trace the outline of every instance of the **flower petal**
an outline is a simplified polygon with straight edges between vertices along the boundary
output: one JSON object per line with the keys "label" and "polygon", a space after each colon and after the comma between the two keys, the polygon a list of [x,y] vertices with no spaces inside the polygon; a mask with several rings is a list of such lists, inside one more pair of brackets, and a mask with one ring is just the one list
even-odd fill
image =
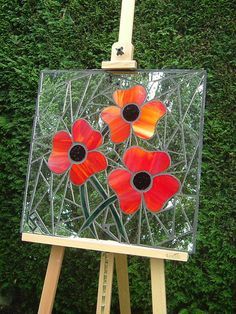
{"label": "flower petal", "polygon": [[57,174],[61,174],[66,171],[69,167],[70,165],[70,161],[68,157],[68,152],[70,148],[72,145],[72,140],[70,134],[65,131],[60,131],[55,134],[55,135],[53,139],[52,149],[52,153],[49,157],[48,164],[49,169],[53,172]]}
{"label": "flower petal", "polygon": [[86,146],[88,150],[92,150],[97,148],[101,145],[103,140],[102,136],[100,132],[94,130],[86,120],[82,119],[77,119],[74,123],[72,127],[72,132],[73,140],[76,142],[82,143]]}
{"label": "flower petal", "polygon": [[131,179],[132,175],[126,170],[122,169],[115,169],[109,174],[108,178],[108,182],[110,186],[114,191],[117,194],[121,210],[126,214],[132,214],[136,212],[139,208],[141,203],[141,194],[134,189],[131,185]]}
{"label": "flower petal", "polygon": [[137,120],[133,122],[132,126],[135,134],[139,137],[145,139],[149,139],[154,135],[156,123],[164,116],[166,112],[166,108],[164,104],[159,101],[154,100],[145,104],[141,109],[140,116]]}
{"label": "flower petal", "polygon": [[116,143],[120,143],[124,141],[129,137],[131,128],[129,123],[125,122],[123,118],[121,116],[121,109],[115,106],[110,106],[106,108],[101,112],[101,118],[108,124],[110,131],[110,135],[112,142]]}
{"label": "flower petal", "polygon": [[71,169],[70,172],[70,178],[72,183],[76,185],[81,185],[86,182],[87,179],[94,174],[101,171],[105,170],[107,167],[107,161],[105,157],[102,153],[95,151],[91,152],[88,152],[86,160],[80,164],[73,164]]}
{"label": "flower petal", "polygon": [[124,89],[115,91],[113,95],[113,98],[115,102],[118,106],[122,108],[126,105],[129,104],[133,104],[142,105],[144,102],[146,98],[147,94],[145,88],[141,85],[135,85],[135,86],[128,89]]}
{"label": "flower petal", "polygon": [[160,176],[156,176],[153,180],[153,184],[152,188],[148,191],[144,193],[144,197],[146,204],[147,207],[150,211],[155,212],[160,211],[166,202],[178,192],[180,187],[180,183],[178,179],[175,177],[171,175],[158,175]]}
{"label": "flower petal", "polygon": [[147,151],[139,147],[135,146],[133,146],[126,151],[123,157],[123,161],[129,170],[133,172],[146,171],[153,175],[155,175],[166,170],[170,166],[171,160],[169,154],[165,152],[157,151]]}

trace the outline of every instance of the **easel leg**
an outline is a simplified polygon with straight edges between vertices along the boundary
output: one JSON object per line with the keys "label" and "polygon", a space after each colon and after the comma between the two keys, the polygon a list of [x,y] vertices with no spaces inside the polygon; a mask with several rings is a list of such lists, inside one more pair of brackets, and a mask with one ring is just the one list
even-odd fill
{"label": "easel leg", "polygon": [[152,300],[153,314],[165,314],[167,313],[166,308],[166,302],[165,281],[165,277],[164,260],[162,259],[151,258],[150,260],[151,272],[151,276],[152,296]]}
{"label": "easel leg", "polygon": [[100,268],[99,279],[99,283],[97,301],[97,307],[96,314],[109,314],[110,312],[111,299],[112,291],[112,282],[113,278],[114,262],[114,254],[112,253],[102,253],[101,256]]}
{"label": "easel leg", "polygon": [[131,314],[130,299],[129,285],[128,272],[127,259],[127,255],[121,254],[115,254],[116,269],[117,277],[118,288],[119,298],[120,310],[120,314]]}
{"label": "easel leg", "polygon": [[57,287],[59,277],[61,269],[62,261],[63,261],[64,253],[65,248],[60,246],[52,246],[50,255],[46,274],[42,293],[39,307],[38,314],[50,314],[52,311],[53,306]]}

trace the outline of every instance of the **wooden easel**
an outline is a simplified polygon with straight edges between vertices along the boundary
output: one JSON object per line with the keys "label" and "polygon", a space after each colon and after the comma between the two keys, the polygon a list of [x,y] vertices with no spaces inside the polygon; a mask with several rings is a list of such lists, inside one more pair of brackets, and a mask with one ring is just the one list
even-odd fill
{"label": "wooden easel", "polygon": [[[52,246],[38,312],[40,314],[50,314],[52,311],[60,272],[64,255],[65,247],[69,247],[94,250],[103,252],[101,256],[96,314],[109,314],[110,312],[114,263],[116,267],[120,310],[120,314],[131,314],[128,272],[127,255],[141,256],[150,258],[152,297],[153,314],[166,314],[165,272],[164,265],[164,260],[188,261],[188,253],[168,250],[148,248],[139,246],[122,244],[112,241],[108,241],[88,239],[75,239],[23,233],[22,240],[24,241],[47,244]],[[137,70],[137,64],[133,57],[133,52],[134,48],[132,44],[133,20],[134,16],[135,0],[122,0],[122,4],[119,35],[119,40],[112,45],[111,60],[102,62],[102,69],[107,70]]]}
{"label": "wooden easel", "polygon": [[22,240],[35,243],[47,244],[52,246],[39,307],[38,314],[50,314],[52,310],[63,258],[65,247],[77,248],[105,252],[102,255],[100,267],[98,297],[96,314],[106,314],[110,313],[110,308],[112,281],[114,265],[114,259],[116,265],[118,286],[120,309],[121,314],[130,314],[130,300],[128,278],[127,255],[146,257],[150,257],[151,275],[152,294],[153,314],[166,314],[165,278],[164,269],[164,260],[188,261],[188,253],[162,249],[149,248],[133,245],[123,244],[113,241],[109,241],[90,239],[86,239],[66,238],[34,234],[22,233]]}

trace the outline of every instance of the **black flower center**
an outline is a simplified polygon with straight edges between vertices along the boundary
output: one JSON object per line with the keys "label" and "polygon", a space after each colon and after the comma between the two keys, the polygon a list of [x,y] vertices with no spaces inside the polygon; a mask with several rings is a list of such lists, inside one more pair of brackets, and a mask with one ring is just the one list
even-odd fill
{"label": "black flower center", "polygon": [[135,104],[128,104],[128,105],[124,107],[123,112],[123,117],[126,121],[131,122],[135,121],[138,118],[140,111],[137,105]]}
{"label": "black flower center", "polygon": [[74,145],[70,150],[69,155],[72,161],[79,162],[83,160],[85,158],[86,152],[85,148],[81,145],[77,144],[78,145]]}
{"label": "black flower center", "polygon": [[134,175],[133,180],[133,185],[139,190],[145,190],[150,186],[151,182],[151,178],[149,174],[145,172],[138,172],[138,173]]}

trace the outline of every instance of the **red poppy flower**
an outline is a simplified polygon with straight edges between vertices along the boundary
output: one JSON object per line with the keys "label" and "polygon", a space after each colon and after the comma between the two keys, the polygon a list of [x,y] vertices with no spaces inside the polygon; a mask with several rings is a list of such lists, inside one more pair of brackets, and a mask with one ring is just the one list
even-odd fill
{"label": "red poppy flower", "polygon": [[101,117],[108,125],[110,129],[110,133],[111,139],[114,143],[120,143],[128,138],[132,129],[135,134],[139,137],[143,139],[149,139],[153,136],[155,131],[155,127],[158,121],[164,116],[166,112],[166,108],[164,104],[158,100],[154,100],[144,103],[147,96],[147,93],[144,87],[140,85],[137,85],[133,87],[128,89],[114,91],[113,98],[117,106],[110,106],[104,109],[101,113]]}
{"label": "red poppy flower", "polygon": [[51,171],[57,174],[61,174],[70,168],[70,172],[69,174],[71,182],[76,185],[82,185],[90,176],[107,168],[107,161],[104,155],[96,150],[102,143],[103,139],[101,134],[93,129],[85,119],[77,119],[72,126],[72,135],[65,131],[60,131],[56,133],[53,139],[53,146],[51,154],[48,161],[48,166]]}
{"label": "red poppy flower", "polygon": [[130,147],[125,153],[122,160],[128,169],[116,169],[111,172],[108,177],[108,181],[110,186],[114,191],[117,194],[121,210],[127,214],[134,214],[139,208],[143,200],[146,204],[146,207],[153,212],[157,212],[161,210],[166,202],[178,192],[180,185],[179,180],[173,176],[168,174],[159,174],[166,170],[170,165],[171,161],[170,157],[166,152],[156,151],[150,152],[138,147]]}

